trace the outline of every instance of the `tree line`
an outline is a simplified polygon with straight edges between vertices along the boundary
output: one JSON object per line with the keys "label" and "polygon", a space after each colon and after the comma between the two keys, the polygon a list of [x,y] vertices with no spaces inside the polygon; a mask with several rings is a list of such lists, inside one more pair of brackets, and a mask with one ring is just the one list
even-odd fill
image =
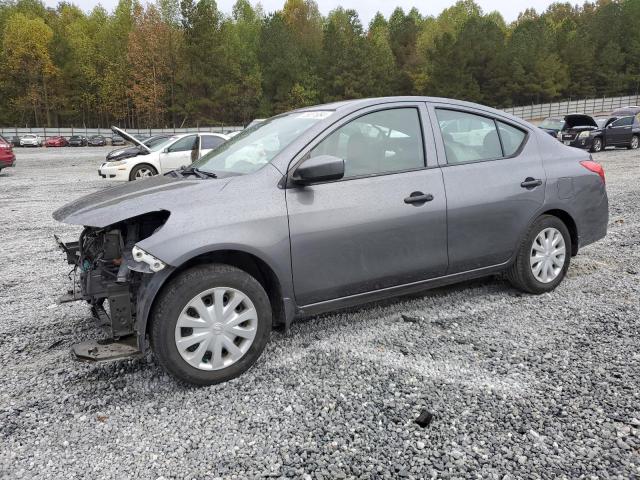
{"label": "tree line", "polygon": [[157,0],[144,4],[136,0],[121,0],[111,14],[99,6],[87,13],[66,1],[48,9],[40,0],[0,0],[0,124],[7,126],[107,126],[113,123],[126,127],[171,127],[249,123],[253,118],[266,117],[296,107],[351,98],[393,95],[423,95],[453,97],[500,107],[544,102],[569,97],[579,98],[637,93],[640,83],[640,0],[600,0],[580,6],[557,2],[541,14],[530,8],[508,25],[498,12],[485,13],[473,0],[462,0],[435,16],[422,16],[416,8],[406,12],[398,7],[388,19],[378,13],[365,28],[355,10],[337,8],[324,17],[313,0],[286,0],[281,10],[268,13],[246,0],[237,0],[230,15],[220,12],[214,0]]}

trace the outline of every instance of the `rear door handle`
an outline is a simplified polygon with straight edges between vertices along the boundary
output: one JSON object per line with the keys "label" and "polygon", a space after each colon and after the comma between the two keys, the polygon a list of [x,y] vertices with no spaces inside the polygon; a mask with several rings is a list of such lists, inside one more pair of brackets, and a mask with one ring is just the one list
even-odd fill
{"label": "rear door handle", "polygon": [[434,198],[432,194],[425,194],[421,192],[417,191],[413,192],[409,196],[404,199],[404,203],[409,204],[421,204],[432,201]]}
{"label": "rear door handle", "polygon": [[522,188],[532,189],[539,186],[543,183],[541,179],[535,179],[531,177],[528,177],[520,184]]}

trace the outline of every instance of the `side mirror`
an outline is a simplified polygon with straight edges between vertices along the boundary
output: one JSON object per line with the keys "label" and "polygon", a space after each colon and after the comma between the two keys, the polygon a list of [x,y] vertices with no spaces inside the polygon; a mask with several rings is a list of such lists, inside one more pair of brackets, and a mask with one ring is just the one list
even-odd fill
{"label": "side mirror", "polygon": [[164,147],[166,148],[163,148],[162,152],[165,153],[169,153],[169,147]]}
{"label": "side mirror", "polygon": [[300,185],[306,185],[318,182],[336,180],[342,179],[344,176],[345,168],[343,159],[329,155],[322,155],[308,159],[297,168],[292,177],[294,183]]}

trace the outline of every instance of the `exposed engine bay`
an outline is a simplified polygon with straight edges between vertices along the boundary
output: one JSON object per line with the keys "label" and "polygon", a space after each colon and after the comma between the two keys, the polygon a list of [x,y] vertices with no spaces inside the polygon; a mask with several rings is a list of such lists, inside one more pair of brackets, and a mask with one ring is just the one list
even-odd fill
{"label": "exposed engine bay", "polygon": [[136,243],[152,235],[165,223],[169,216],[169,212],[159,211],[132,218],[104,228],[85,227],[77,242],[62,243],[56,236],[57,243],[66,254],[68,263],[74,267],[69,276],[73,284],[67,295],[60,299],[61,302],[84,300],[89,303],[93,314],[100,324],[108,329],[112,339],[117,340],[139,333],[135,331],[135,317],[139,289],[145,275],[157,272],[166,267],[164,263],[135,245]]}

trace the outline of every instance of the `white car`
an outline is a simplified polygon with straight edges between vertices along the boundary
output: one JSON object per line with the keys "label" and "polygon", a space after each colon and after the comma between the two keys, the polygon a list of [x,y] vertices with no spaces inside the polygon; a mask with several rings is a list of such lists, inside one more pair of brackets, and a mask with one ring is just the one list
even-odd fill
{"label": "white car", "polygon": [[24,147],[27,146],[41,147],[43,145],[43,141],[41,137],[39,135],[33,134],[26,134],[20,138],[20,146]]}
{"label": "white car", "polygon": [[99,169],[100,177],[110,180],[131,181],[166,173],[191,164],[193,160],[197,159],[227,141],[229,137],[223,134],[204,132],[182,134],[169,137],[164,141],[149,147],[131,135],[116,127],[112,127],[113,132],[140,147],[140,154],[130,158],[103,162]]}

